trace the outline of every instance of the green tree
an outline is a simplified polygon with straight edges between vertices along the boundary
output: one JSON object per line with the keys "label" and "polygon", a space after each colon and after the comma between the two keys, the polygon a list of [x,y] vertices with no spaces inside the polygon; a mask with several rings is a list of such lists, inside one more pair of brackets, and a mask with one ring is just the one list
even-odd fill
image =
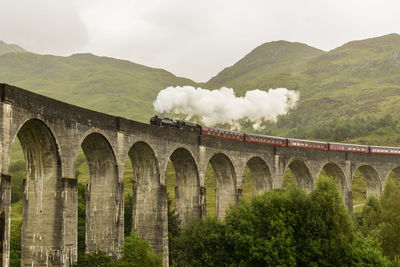
{"label": "green tree", "polygon": [[232,262],[232,251],[229,246],[226,233],[227,230],[225,224],[214,218],[206,218],[208,219],[195,221],[186,227],[182,233],[175,239],[174,244],[175,249],[173,251],[171,255],[173,259],[173,266],[191,266],[195,267],[200,266],[229,266]]}
{"label": "green tree", "polygon": [[132,211],[133,199],[131,194],[129,192],[128,194],[125,198],[124,205],[124,236],[129,236],[131,232],[133,226],[132,225],[132,215],[133,217]]}
{"label": "green tree", "polygon": [[78,255],[83,254],[85,254],[85,238],[86,232],[85,228],[86,218],[86,186],[78,183]]}
{"label": "green tree", "polygon": [[377,199],[374,195],[370,195],[367,200],[360,215],[357,219],[358,226],[361,232],[365,236],[373,236],[376,238],[380,239],[379,230],[380,232],[380,227],[382,220],[382,206],[379,199]]}
{"label": "green tree", "polygon": [[380,232],[382,242],[382,246],[384,254],[393,260],[400,257],[400,215],[400,181],[396,180],[389,179],[386,184],[385,189],[382,194],[381,198],[382,212],[382,222]]}
{"label": "green tree", "polygon": [[170,198],[168,194],[167,204],[168,206],[168,228],[169,258],[169,264],[172,265],[173,263],[172,259],[173,259],[175,252],[176,248],[175,247],[175,239],[179,237],[181,230],[179,226],[180,221],[174,207],[173,209],[173,207],[171,198]]}
{"label": "green tree", "polygon": [[380,267],[391,266],[390,261],[383,256],[381,248],[380,243],[377,239],[370,236],[366,236],[358,234],[352,244],[351,257],[351,266],[373,266]]}
{"label": "green tree", "polygon": [[140,267],[144,266],[149,267],[155,267],[162,266],[162,257],[154,252],[149,246],[148,242],[138,237],[134,231],[131,231],[130,235],[125,238],[124,248],[123,251],[123,256],[112,266],[127,267]]}
{"label": "green tree", "polygon": [[312,206],[316,208],[317,212],[313,215],[319,226],[314,237],[319,240],[318,250],[321,256],[320,261],[321,259],[320,265],[325,263],[328,265],[334,263],[337,265],[345,265],[349,262],[351,254],[351,243],[353,238],[352,221],[341,195],[337,188],[336,184],[333,180],[326,177],[322,177],[317,181],[315,190],[310,195]]}
{"label": "green tree", "polygon": [[78,261],[77,266],[88,267],[88,266],[92,267],[103,266],[114,266],[113,263],[112,258],[102,251],[96,251],[98,252],[90,253],[84,253],[79,255],[78,257]]}

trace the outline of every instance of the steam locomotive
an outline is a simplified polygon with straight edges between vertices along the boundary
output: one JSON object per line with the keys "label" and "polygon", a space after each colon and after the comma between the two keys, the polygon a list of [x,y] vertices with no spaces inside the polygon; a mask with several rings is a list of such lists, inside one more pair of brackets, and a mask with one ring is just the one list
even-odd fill
{"label": "steam locomotive", "polygon": [[400,147],[374,146],[340,143],[324,142],[298,139],[278,137],[258,134],[250,134],[237,131],[233,131],[210,127],[207,127],[180,120],[173,120],[169,118],[160,118],[156,115],[150,119],[150,124],[162,127],[171,127],[195,133],[202,136],[210,136],[218,138],[233,140],[243,142],[254,143],[285,147],[293,147],[305,149],[309,149],[329,151],[346,152],[369,154],[377,154],[400,155]]}

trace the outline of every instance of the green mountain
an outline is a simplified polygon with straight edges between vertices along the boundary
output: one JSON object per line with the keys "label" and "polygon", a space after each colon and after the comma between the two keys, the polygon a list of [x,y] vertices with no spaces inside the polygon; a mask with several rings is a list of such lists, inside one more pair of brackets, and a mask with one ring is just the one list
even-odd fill
{"label": "green mountain", "polygon": [[25,50],[19,46],[15,44],[7,44],[4,42],[0,40],[0,55],[2,55],[8,53],[17,53],[26,52],[26,50]]}
{"label": "green mountain", "polygon": [[137,120],[147,122],[150,115],[154,113],[152,103],[160,90],[168,86],[189,85],[196,85],[192,80],[177,77],[165,70],[152,68],[137,64],[124,60],[97,56],[90,54],[78,54],[67,57],[44,55],[29,53],[8,53],[0,56],[0,81],[14,85],[66,102],[90,109]]}
{"label": "green mountain", "polygon": [[256,48],[247,55],[232,66],[224,69],[219,74],[208,81],[205,86],[208,88],[218,88],[225,86],[234,88],[236,92],[242,95],[245,91],[257,88],[260,89],[266,89],[280,87],[296,87],[297,81],[292,79],[293,73],[295,71],[311,58],[324,54],[326,52],[301,43],[282,41],[277,41],[264,44]]}
{"label": "green mountain", "polygon": [[[300,99],[295,110],[290,111],[288,115],[280,117],[277,124],[270,124],[267,128],[267,133],[304,138],[330,139],[331,136],[315,134],[318,127],[327,127],[327,123],[331,124],[325,131],[334,131],[334,124],[351,124],[353,120],[362,120],[358,123],[368,124],[372,120],[382,118],[388,115],[395,121],[400,120],[400,34],[391,34],[380,37],[350,42],[328,52],[324,52],[299,43],[275,42],[265,44],[257,48],[231,67],[224,70],[205,84],[207,88],[226,86],[234,88],[238,94],[242,94],[247,90],[258,88],[263,89],[279,87],[300,91]],[[400,140],[400,132],[398,138],[389,140],[385,139],[377,142],[397,144]],[[348,132],[349,137],[357,139],[352,141],[369,142],[369,140],[358,140],[359,134]],[[378,126],[364,133],[371,136]],[[345,133],[341,137],[333,138],[341,142]],[[379,135],[389,135],[388,132]]]}
{"label": "green mountain", "polygon": [[[349,42],[340,47],[327,52],[300,43],[281,41],[266,43],[256,48],[232,66],[225,69],[204,84],[198,84],[188,79],[177,77],[167,71],[148,67],[127,61],[87,54],[80,54],[64,57],[28,53],[20,47],[0,42],[0,81],[14,85],[73,104],[107,113],[146,122],[154,112],[152,104],[158,92],[168,86],[186,85],[201,86],[210,89],[219,88],[223,86],[232,87],[238,95],[242,95],[248,90],[256,88],[266,90],[270,88],[283,87],[300,92],[300,99],[296,108],[287,115],[279,117],[277,123],[266,123],[264,133],[292,137],[342,141],[349,138],[351,142],[369,143],[369,139],[379,143],[400,143],[400,125],[396,124],[400,119],[400,34],[390,34],[381,37]],[[378,129],[381,121],[386,122],[393,121],[392,130]],[[254,131],[245,125],[243,131]]]}

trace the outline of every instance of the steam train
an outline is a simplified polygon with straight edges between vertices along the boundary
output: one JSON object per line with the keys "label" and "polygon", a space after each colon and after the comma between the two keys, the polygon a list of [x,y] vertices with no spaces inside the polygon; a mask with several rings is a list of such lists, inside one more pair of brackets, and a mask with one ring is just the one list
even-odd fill
{"label": "steam train", "polygon": [[367,154],[377,154],[400,155],[400,147],[373,146],[341,143],[324,142],[298,139],[278,137],[258,134],[250,134],[237,131],[233,131],[210,127],[207,127],[180,120],[174,120],[167,118],[161,118],[155,116],[150,119],[150,124],[162,127],[171,127],[195,133],[202,136],[210,136],[218,138],[233,140],[243,142],[254,143],[285,147],[292,147],[306,149],[322,150],[326,151],[347,152]]}

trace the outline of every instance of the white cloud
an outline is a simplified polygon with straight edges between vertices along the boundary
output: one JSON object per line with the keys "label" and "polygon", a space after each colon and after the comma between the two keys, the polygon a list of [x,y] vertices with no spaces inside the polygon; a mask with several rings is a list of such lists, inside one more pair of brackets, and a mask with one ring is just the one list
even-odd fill
{"label": "white cloud", "polygon": [[282,88],[271,89],[267,92],[256,89],[247,91],[244,97],[236,97],[232,88],[222,88],[218,90],[209,90],[188,86],[178,87],[168,87],[160,91],[154,103],[154,110],[161,113],[165,112],[170,113],[185,114],[189,117],[199,115],[204,123],[211,126],[220,123],[228,123],[233,124],[237,123],[240,119],[247,118],[253,122],[255,126],[260,124],[261,120],[268,120],[275,121],[278,115],[286,114],[289,109],[294,107],[299,97],[297,92]]}

